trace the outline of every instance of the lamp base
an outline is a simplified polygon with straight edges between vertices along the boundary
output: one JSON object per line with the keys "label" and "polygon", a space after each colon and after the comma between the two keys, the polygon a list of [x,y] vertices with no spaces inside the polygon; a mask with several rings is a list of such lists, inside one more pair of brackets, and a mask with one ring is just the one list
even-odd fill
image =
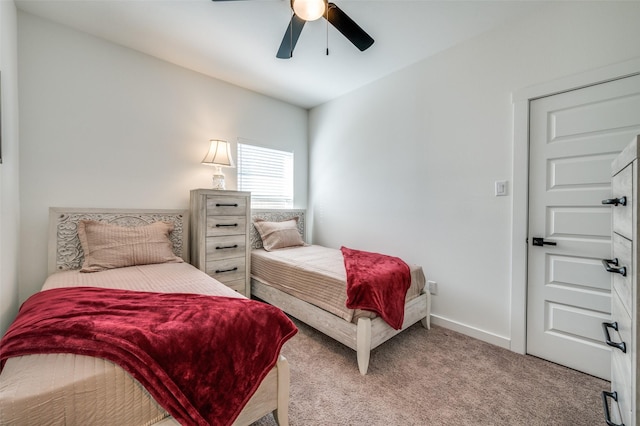
{"label": "lamp base", "polygon": [[212,179],[212,189],[219,190],[225,190],[225,177],[220,166],[216,165],[215,171],[214,171]]}
{"label": "lamp base", "polygon": [[212,180],[212,189],[221,190],[225,190],[225,176],[222,174],[214,174]]}

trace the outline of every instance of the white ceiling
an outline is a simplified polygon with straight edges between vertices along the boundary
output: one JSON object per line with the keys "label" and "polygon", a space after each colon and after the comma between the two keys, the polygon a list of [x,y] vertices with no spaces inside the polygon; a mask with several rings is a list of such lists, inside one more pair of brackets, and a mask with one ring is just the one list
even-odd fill
{"label": "white ceiling", "polygon": [[[537,1],[503,0],[499,1],[479,0],[468,1],[450,0],[332,0],[376,41],[365,53],[360,51],[323,19],[306,23],[291,59],[283,60],[275,56],[291,16],[289,0],[212,1],[208,0],[14,0],[19,9],[51,20],[187,68],[305,108],[310,108],[328,101],[514,19],[519,18],[544,4]],[[330,55],[326,56],[327,36]]]}

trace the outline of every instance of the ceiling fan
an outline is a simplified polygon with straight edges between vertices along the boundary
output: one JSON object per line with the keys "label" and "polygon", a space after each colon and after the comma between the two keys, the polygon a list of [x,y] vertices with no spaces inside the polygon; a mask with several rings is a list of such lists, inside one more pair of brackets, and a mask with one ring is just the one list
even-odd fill
{"label": "ceiling fan", "polygon": [[[330,23],[352,43],[361,51],[368,49],[374,42],[373,38],[369,35],[344,12],[333,3],[326,0],[290,0],[291,7],[293,14],[277,53],[276,58],[287,59],[293,57],[293,51],[304,26],[307,21],[313,21],[323,17]],[[211,0],[214,1],[228,1],[226,0]]]}

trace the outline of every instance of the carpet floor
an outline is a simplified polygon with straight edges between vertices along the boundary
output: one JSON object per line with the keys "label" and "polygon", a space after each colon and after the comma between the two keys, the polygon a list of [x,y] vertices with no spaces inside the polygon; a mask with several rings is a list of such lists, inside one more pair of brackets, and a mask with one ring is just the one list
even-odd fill
{"label": "carpet floor", "polygon": [[[289,421],[291,426],[336,425],[368,426],[411,425],[547,425],[587,426],[604,424],[600,395],[602,390],[609,389],[609,382],[532,356],[518,354],[438,326],[427,331],[418,323],[373,350],[367,375],[362,377],[358,371],[355,352],[295,319],[299,333],[285,344],[282,353],[288,360],[291,371]],[[253,426],[272,426],[277,423],[269,414]]]}

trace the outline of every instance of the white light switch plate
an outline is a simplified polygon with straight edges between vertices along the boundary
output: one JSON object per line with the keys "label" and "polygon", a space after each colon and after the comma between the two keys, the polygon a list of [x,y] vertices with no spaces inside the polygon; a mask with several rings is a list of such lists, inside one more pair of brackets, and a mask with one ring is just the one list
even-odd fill
{"label": "white light switch plate", "polygon": [[507,188],[508,182],[506,181],[495,181],[495,196],[506,196],[507,194]]}

